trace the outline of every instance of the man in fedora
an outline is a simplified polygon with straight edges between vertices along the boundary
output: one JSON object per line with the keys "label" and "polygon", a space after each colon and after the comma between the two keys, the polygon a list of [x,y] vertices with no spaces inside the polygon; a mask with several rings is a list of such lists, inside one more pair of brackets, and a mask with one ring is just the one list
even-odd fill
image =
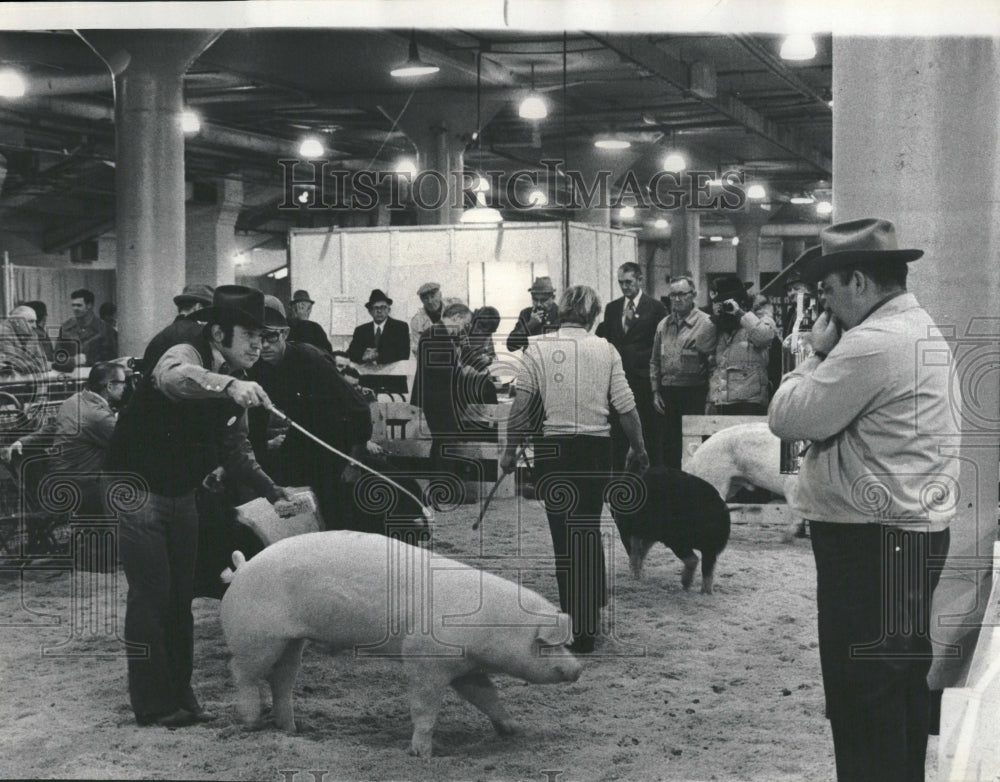
{"label": "man in fedora", "polygon": [[166,350],[149,375],[144,376],[120,417],[109,445],[106,469],[109,473],[129,473],[134,494],[125,511],[112,486],[108,504],[118,510],[120,558],[129,585],[124,634],[133,651],[128,660],[129,699],[139,724],[177,727],[209,719],[200,707],[191,686],[193,659],[193,620],[191,611],[198,533],[195,489],[221,464],[230,475],[249,484],[274,504],[289,497],[258,465],[247,440],[247,408],[272,404],[260,385],[241,378],[260,356],[262,331],[265,327],[263,293],[243,286],[229,285],[216,288],[212,305],[193,314],[204,325],[201,334]]}
{"label": "man in fedora", "polygon": [[406,360],[410,354],[410,338],[409,329],[406,323],[390,317],[392,299],[379,289],[373,289],[365,306],[372,317],[372,321],[357,327],[354,331],[348,350],[351,361],[357,364],[383,365]]}
{"label": "man in fedora", "polygon": [[532,300],[532,305],[521,310],[514,328],[507,339],[507,347],[510,352],[525,349],[528,344],[528,337],[558,330],[560,324],[557,304],[555,300],[555,289],[549,276],[538,276],[528,290]]}
{"label": "man in fedora", "polygon": [[[606,304],[602,323],[596,329],[596,335],[607,339],[619,351],[628,384],[632,390],[641,422],[644,440],[652,466],[663,466],[662,434],[662,417],[655,411],[649,377],[651,353],[657,326],[667,315],[666,307],[658,300],[643,293],[643,273],[640,264],[627,261],[617,269],[617,280],[623,296]],[[615,418],[612,424],[612,440],[614,444],[614,466],[623,466],[628,444],[624,433]]]}
{"label": "man in fedora", "polygon": [[[770,404],[770,429],[782,439],[812,441],[802,459],[794,510],[809,522],[816,565],[819,647],[828,715],[832,729],[838,780],[923,780],[929,720],[928,671],[931,665],[930,604],[949,545],[949,527],[957,503],[958,459],[943,455],[941,445],[958,444],[957,401],[949,394],[949,359],[918,363],[920,343],[936,326],[906,287],[908,263],[922,257],[922,250],[898,249],[894,225],[882,219],[861,219],[829,226],[820,233],[821,249],[802,268],[803,278],[825,293],[826,307],[811,332],[813,354],[786,376]],[[936,351],[949,350],[942,340]]]}
{"label": "man in fedora", "polygon": [[715,281],[712,299],[717,338],[715,354],[709,384],[706,413],[724,415],[766,415],[769,396],[768,369],[771,345],[777,334],[777,328],[772,316],[763,308],[755,311],[748,290],[752,285],[733,276],[720,278]]}
{"label": "man in fedora", "polygon": [[214,290],[212,286],[201,284],[186,284],[181,293],[172,298],[178,310],[174,321],[154,336],[148,344],[142,359],[141,370],[145,375],[152,371],[159,359],[169,347],[199,336],[203,328],[203,324],[191,317],[196,312],[212,305]]}
{"label": "man in fedora", "polygon": [[314,303],[307,290],[301,289],[294,292],[290,304],[288,315],[289,332],[287,337],[289,341],[302,342],[312,345],[328,352],[332,352],[332,346],[327,335],[320,324],[314,322],[309,319]]}

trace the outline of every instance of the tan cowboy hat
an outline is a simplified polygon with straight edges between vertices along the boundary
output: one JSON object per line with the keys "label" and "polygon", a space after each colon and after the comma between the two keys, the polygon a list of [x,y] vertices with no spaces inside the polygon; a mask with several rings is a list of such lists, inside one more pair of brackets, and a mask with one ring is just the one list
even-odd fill
{"label": "tan cowboy hat", "polygon": [[894,224],[887,220],[874,218],[864,218],[829,226],[820,232],[821,254],[803,263],[802,271],[804,280],[811,283],[820,280],[833,270],[851,265],[895,261],[912,262],[923,256],[923,251],[916,249],[898,249]]}

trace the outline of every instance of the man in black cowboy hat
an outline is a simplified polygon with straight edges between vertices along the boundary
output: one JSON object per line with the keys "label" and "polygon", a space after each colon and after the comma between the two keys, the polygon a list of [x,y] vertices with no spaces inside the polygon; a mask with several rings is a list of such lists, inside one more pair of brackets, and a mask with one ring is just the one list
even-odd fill
{"label": "man in black cowboy hat", "polygon": [[309,319],[314,303],[307,290],[302,289],[295,291],[290,302],[288,317],[289,332],[287,337],[289,341],[302,342],[312,345],[328,352],[332,352],[332,346],[327,335],[321,325]]}
{"label": "man in black cowboy hat", "polygon": [[357,364],[378,364],[383,365],[405,360],[410,356],[409,328],[405,322],[388,317],[391,311],[392,299],[379,289],[373,289],[365,306],[372,315],[372,322],[361,325],[354,330],[348,353],[352,361]]}
{"label": "man in black cowboy hat", "polygon": [[[127,661],[130,701],[138,723],[177,727],[209,718],[200,707],[190,684],[193,664],[193,621],[191,610],[198,530],[195,490],[220,463],[228,473],[252,485],[273,504],[288,497],[259,467],[247,442],[246,408],[271,405],[262,387],[240,377],[259,358],[264,317],[264,296],[257,290],[233,285],[216,288],[212,306],[198,311],[194,316],[205,324],[200,335],[166,350],[150,374],[144,377],[119,419],[109,447],[106,471],[133,475],[137,495],[127,511],[119,510],[119,553],[129,586],[124,635],[134,651]],[[109,499],[112,508],[118,505],[113,494]]]}
{"label": "man in black cowboy hat", "polygon": [[[832,727],[838,780],[923,780],[929,719],[929,696],[926,677],[931,664],[930,604],[949,545],[949,524],[956,511],[959,468],[957,457],[942,455],[942,445],[958,443],[958,401],[950,393],[950,356],[920,363],[919,345],[936,326],[906,288],[907,264],[920,258],[923,251],[898,249],[894,226],[886,220],[862,219],[830,226],[821,232],[821,248],[802,269],[806,282],[817,282],[827,301],[810,335],[814,353],[785,377],[769,407],[771,431],[783,439],[812,441],[802,459],[794,510],[809,522],[816,564],[819,646],[828,717]],[[934,344],[937,354],[950,350],[943,340]]]}
{"label": "man in black cowboy hat", "polygon": [[771,344],[777,334],[777,328],[771,315],[763,309],[754,311],[752,299],[748,293],[749,283],[744,283],[735,276],[719,278],[715,282],[712,298],[717,337],[714,361],[709,381],[706,413],[725,415],[765,415],[769,397],[768,368]]}
{"label": "man in black cowboy hat", "polygon": [[522,350],[528,346],[528,337],[558,330],[560,324],[558,307],[555,300],[555,290],[550,276],[538,276],[528,290],[531,295],[532,305],[521,310],[514,328],[507,339],[507,349],[511,352]]}

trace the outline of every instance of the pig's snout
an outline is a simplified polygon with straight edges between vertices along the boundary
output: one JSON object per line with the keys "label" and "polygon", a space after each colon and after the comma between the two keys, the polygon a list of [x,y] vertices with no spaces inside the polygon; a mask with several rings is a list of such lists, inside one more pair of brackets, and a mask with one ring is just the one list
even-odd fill
{"label": "pig's snout", "polygon": [[556,666],[562,678],[561,681],[570,682],[577,682],[582,671],[582,664],[572,654],[568,654],[566,659]]}
{"label": "pig's snout", "polygon": [[583,667],[579,660],[564,646],[544,649],[542,663],[543,668],[539,677],[535,681],[539,683],[553,683],[574,682],[578,680]]}

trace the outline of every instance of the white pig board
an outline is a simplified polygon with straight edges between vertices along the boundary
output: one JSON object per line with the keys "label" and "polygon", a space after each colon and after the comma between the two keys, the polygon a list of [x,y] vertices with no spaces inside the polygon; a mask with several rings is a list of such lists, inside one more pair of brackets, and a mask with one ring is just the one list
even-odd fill
{"label": "white pig board", "polygon": [[[307,533],[322,531],[323,527],[317,510],[309,510],[287,518],[281,518],[267,499],[260,497],[237,507],[237,517],[240,522],[250,527],[268,546],[284,538]],[[288,489],[292,495],[307,492],[311,495],[310,489]],[[312,496],[312,508],[316,507],[315,498]]]}

